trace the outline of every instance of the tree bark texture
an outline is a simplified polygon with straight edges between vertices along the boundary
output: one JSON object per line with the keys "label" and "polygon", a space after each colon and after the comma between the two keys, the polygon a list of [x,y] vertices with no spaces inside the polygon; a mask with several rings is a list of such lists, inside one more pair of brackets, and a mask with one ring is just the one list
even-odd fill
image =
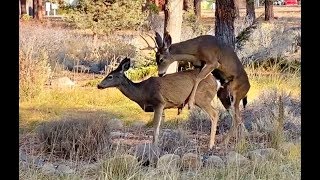
{"label": "tree bark texture", "polygon": [[234,31],[234,21],[236,17],[236,10],[234,2],[234,0],[216,0],[215,22],[215,36],[221,41],[228,45],[229,45],[234,48],[236,40]]}
{"label": "tree bark texture", "polygon": [[[172,39],[172,43],[175,43],[180,42],[181,38],[181,34],[183,5],[183,0],[166,0],[165,7],[165,17],[164,28],[164,32],[167,31],[171,35]],[[173,62],[169,67],[166,73],[170,74],[171,73],[177,72],[178,64],[177,62]]]}
{"label": "tree bark texture", "polygon": [[274,19],[273,4],[273,0],[265,0],[265,21],[269,21],[273,19]]}
{"label": "tree bark texture", "polygon": [[256,19],[255,12],[254,0],[246,0],[246,18],[250,25],[252,25],[255,19]]}
{"label": "tree bark texture", "polygon": [[37,20],[40,20],[40,22],[43,18],[43,1],[41,0],[33,0],[33,18]]}
{"label": "tree bark texture", "polygon": [[21,8],[21,16],[25,15],[26,13],[27,15],[27,11],[26,0],[20,0]]}
{"label": "tree bark texture", "polygon": [[201,0],[194,0],[194,11],[197,21],[200,20],[201,16]]}

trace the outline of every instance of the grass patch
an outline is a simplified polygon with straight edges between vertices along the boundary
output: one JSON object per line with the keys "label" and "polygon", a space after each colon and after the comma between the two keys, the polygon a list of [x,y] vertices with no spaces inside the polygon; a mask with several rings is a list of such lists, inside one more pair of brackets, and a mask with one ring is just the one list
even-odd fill
{"label": "grass patch", "polygon": [[[79,88],[58,90],[48,89],[39,96],[30,101],[20,103],[19,110],[20,108],[20,126],[25,128],[33,123],[37,124],[42,121],[46,121],[54,118],[58,118],[64,115],[71,114],[77,114],[78,111],[101,111],[110,116],[110,118],[115,117],[120,119],[129,124],[136,121],[141,121],[148,122],[153,120],[153,113],[145,113],[137,104],[126,97],[118,90],[114,88],[103,90],[99,90],[94,87],[89,87],[83,88]],[[176,120],[177,116],[177,109],[166,110],[166,121]],[[188,111],[185,109],[179,117],[186,117]]]}
{"label": "grass patch", "polygon": [[301,76],[299,71],[298,71],[294,73],[281,73],[278,71],[266,71],[259,69],[250,68],[246,68],[246,70],[248,74],[251,87],[248,93],[249,100],[250,99],[258,98],[257,97],[260,93],[262,91],[269,89],[275,89],[281,91],[287,92],[296,97],[299,97],[301,94]]}

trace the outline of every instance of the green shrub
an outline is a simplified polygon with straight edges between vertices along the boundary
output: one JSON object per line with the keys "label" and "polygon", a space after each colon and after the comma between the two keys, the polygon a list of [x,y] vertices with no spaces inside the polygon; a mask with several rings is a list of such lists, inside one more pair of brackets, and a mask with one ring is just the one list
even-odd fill
{"label": "green shrub", "polygon": [[110,33],[116,30],[136,29],[144,23],[146,18],[146,14],[142,12],[141,8],[142,6],[142,0],[129,1],[127,0],[115,0],[111,1],[99,0],[94,1],[88,0],[79,0],[78,5],[68,14],[67,19],[81,29],[91,29],[94,34],[99,34]]}
{"label": "green shrub", "polygon": [[147,67],[141,67],[133,69],[128,70],[126,73],[127,73],[127,77],[132,80],[140,80],[149,75],[151,75],[151,76],[157,73],[157,67],[155,66],[149,66]]}

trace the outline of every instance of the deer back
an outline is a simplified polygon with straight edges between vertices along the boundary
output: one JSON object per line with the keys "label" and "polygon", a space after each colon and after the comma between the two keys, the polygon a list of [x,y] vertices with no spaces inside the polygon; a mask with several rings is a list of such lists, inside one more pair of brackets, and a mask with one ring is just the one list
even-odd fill
{"label": "deer back", "polygon": [[[199,70],[189,70],[187,71],[182,71],[172,74],[168,74],[165,76],[157,79],[159,86],[158,90],[165,104],[166,108],[176,107],[180,105],[185,103],[191,92],[197,75],[199,72]],[[216,95],[217,87],[216,81],[214,77],[210,74],[207,78],[201,81],[197,89],[196,95],[196,99],[202,99],[203,95],[211,101],[214,97]]]}

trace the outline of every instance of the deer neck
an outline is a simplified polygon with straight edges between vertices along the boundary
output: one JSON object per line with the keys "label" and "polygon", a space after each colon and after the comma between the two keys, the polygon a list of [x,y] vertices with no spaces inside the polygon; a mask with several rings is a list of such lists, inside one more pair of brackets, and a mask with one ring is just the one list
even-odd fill
{"label": "deer neck", "polygon": [[130,80],[126,77],[125,77],[124,81],[118,87],[119,90],[127,97],[131,100],[137,102],[141,101],[142,99],[141,92],[140,83],[135,83]]}

